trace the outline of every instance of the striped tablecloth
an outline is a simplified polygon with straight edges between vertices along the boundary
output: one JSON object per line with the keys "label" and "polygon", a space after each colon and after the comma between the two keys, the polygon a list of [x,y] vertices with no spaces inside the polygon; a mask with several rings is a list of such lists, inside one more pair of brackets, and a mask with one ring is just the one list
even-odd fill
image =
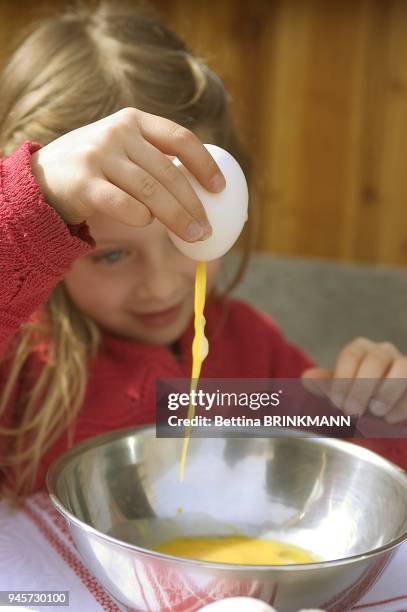
{"label": "striped tablecloth", "polygon": [[[65,521],[54,508],[46,494],[37,494],[27,500],[24,507],[17,512],[9,513],[4,503],[0,502],[0,590],[7,591],[29,590],[43,591],[58,590],[70,592],[70,605],[68,609],[78,612],[121,612],[117,606],[80,559],[68,532]],[[407,612],[407,543],[400,547],[388,566],[371,590],[353,609],[354,611],[391,612]],[[23,607],[0,607],[0,611],[5,610],[40,610],[41,608],[27,606]],[[47,606],[44,610],[57,612],[67,608]]]}

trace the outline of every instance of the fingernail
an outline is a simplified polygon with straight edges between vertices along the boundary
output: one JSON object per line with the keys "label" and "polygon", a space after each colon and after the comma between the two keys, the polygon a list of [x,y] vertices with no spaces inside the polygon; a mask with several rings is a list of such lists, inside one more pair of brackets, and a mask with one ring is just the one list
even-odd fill
{"label": "fingernail", "polygon": [[372,414],[376,416],[381,417],[385,415],[388,412],[389,408],[383,401],[379,400],[372,400],[369,405],[369,409]]}
{"label": "fingernail", "polygon": [[191,222],[187,229],[186,234],[187,232],[187,237],[191,240],[196,240],[201,239],[204,233],[204,229],[203,226],[199,223],[195,221]]}
{"label": "fingernail", "polygon": [[360,415],[362,412],[362,407],[358,400],[352,399],[348,399],[347,401],[346,399],[344,406],[344,410],[347,415]]}
{"label": "fingernail", "polygon": [[224,189],[226,185],[226,182],[224,177],[222,173],[218,173],[214,175],[214,176],[211,180],[211,187],[212,187],[214,191],[220,191]]}
{"label": "fingernail", "polygon": [[202,227],[204,232],[200,240],[205,240],[211,236],[212,234],[212,229],[211,225],[207,222],[205,222],[201,224]]}

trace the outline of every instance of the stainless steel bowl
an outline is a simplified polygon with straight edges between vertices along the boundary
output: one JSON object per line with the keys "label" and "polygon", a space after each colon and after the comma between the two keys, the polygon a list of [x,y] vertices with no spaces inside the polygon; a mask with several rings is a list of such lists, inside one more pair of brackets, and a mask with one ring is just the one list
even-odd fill
{"label": "stainless steel bowl", "polygon": [[[180,439],[156,439],[153,426],[114,431],[85,441],[64,454],[50,468],[47,479],[51,500],[68,521],[72,536],[85,562],[106,589],[124,609],[153,612],[175,610],[192,612],[217,599],[235,595],[250,595],[274,604],[281,612],[290,612],[302,607],[319,607],[339,612],[347,611],[366,592],[386,565],[395,548],[407,538],[407,476],[405,472],[368,450],[340,440],[295,437],[268,438],[191,439],[184,482],[179,481]],[[278,539],[299,545],[316,553],[324,561],[305,565],[268,566],[234,565],[196,561],[155,552],[151,549],[157,542],[179,535],[231,534],[238,533]]]}

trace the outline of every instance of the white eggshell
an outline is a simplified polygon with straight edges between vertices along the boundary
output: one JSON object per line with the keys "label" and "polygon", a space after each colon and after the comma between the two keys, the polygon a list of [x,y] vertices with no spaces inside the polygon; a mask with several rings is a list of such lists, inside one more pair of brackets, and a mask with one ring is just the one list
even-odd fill
{"label": "white eggshell", "polygon": [[204,206],[213,231],[212,235],[207,240],[190,243],[183,240],[169,230],[169,235],[176,247],[185,255],[197,261],[209,261],[221,257],[233,246],[240,234],[247,219],[248,212],[248,188],[244,174],[240,166],[230,153],[215,145],[207,144],[205,146],[220,167],[226,179],[226,186],[222,192],[218,193],[210,192],[203,188],[200,184],[178,159],[172,160],[186,176]]}
{"label": "white eggshell", "polygon": [[264,602],[260,600],[248,597],[230,597],[215,602],[200,609],[199,612],[276,612],[276,610]]}

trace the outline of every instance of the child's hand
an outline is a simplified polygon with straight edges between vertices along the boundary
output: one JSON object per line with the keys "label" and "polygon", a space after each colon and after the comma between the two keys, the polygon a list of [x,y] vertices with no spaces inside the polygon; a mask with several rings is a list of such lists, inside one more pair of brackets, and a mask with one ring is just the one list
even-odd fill
{"label": "child's hand", "polygon": [[[325,395],[330,380],[328,395],[333,404],[347,414],[354,414],[361,415],[368,409],[373,415],[384,418],[389,424],[395,424],[407,419],[407,356],[402,354],[395,346],[387,342],[376,343],[364,338],[357,338],[343,348],[337,359],[335,369],[312,368],[305,371],[302,376],[306,387],[311,391],[318,392],[318,385]],[[372,379],[361,382],[357,384],[357,379]]]}
{"label": "child's hand", "polygon": [[220,191],[225,185],[224,177],[214,160],[197,137],[190,131],[169,120],[131,108],[125,108],[103,119],[68,133],[47,145],[32,155],[32,170],[47,200],[67,223],[74,224],[86,221],[93,213],[103,213],[121,222],[134,226],[146,226],[156,217],[181,238],[191,242],[209,236],[211,231],[203,206],[182,172],[174,166],[169,156],[177,156],[205,188],[211,191]]}

